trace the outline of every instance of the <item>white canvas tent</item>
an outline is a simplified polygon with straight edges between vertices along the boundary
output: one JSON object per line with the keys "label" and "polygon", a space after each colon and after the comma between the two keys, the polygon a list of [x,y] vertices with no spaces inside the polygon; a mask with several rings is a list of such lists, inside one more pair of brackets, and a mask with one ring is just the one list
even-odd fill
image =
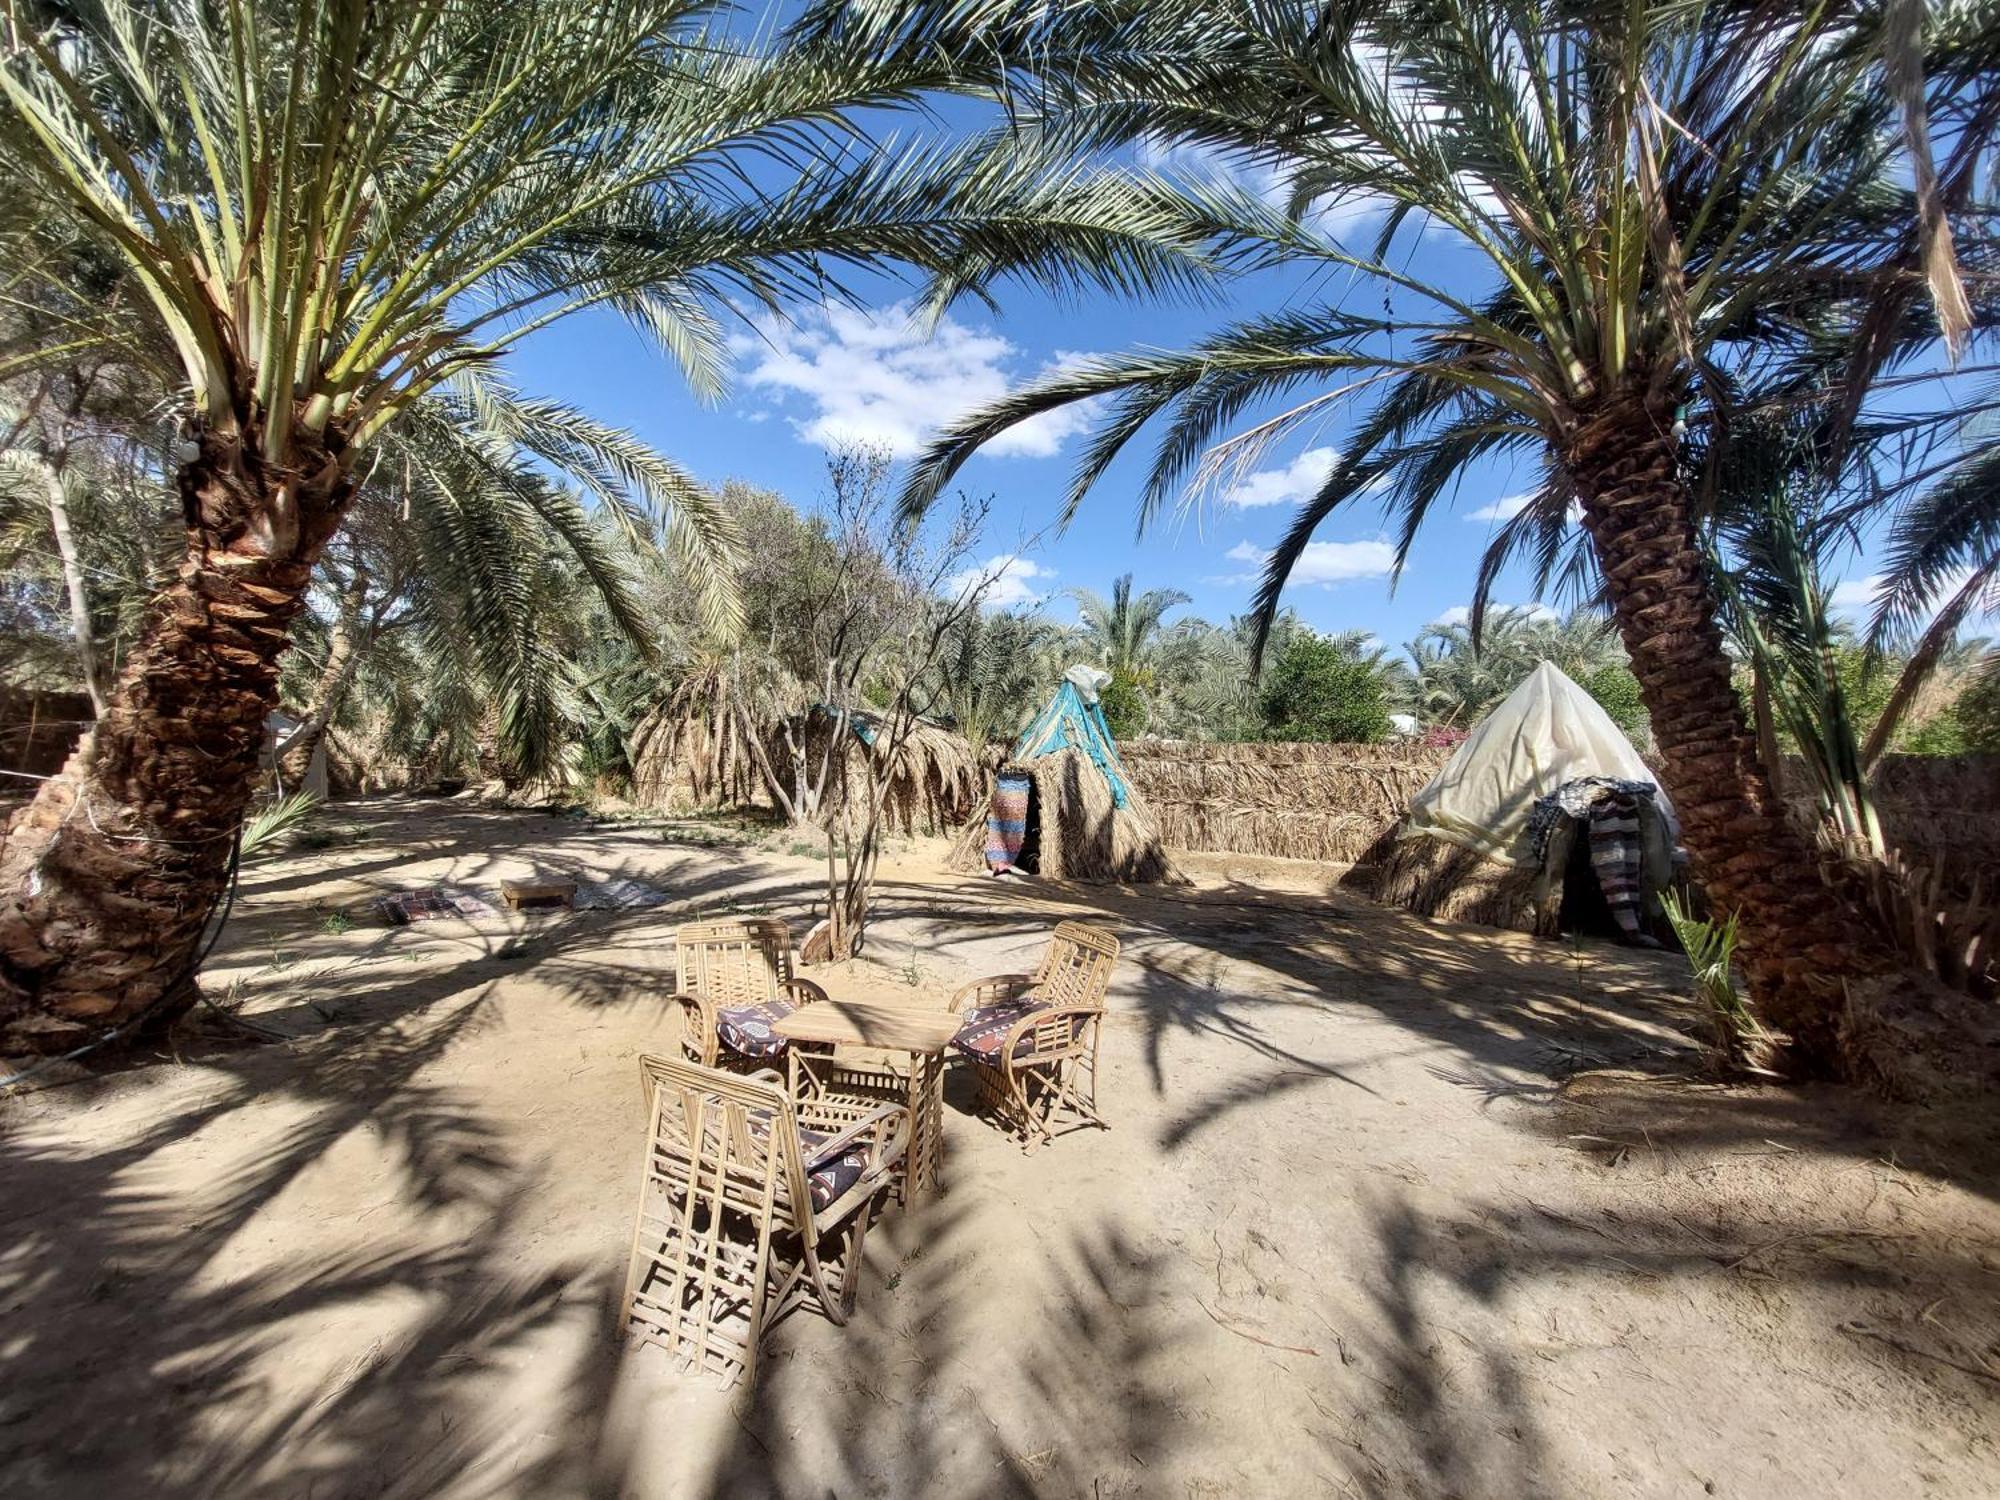
{"label": "white canvas tent", "polygon": [[[1569,781],[1590,775],[1656,783],[1656,776],[1601,706],[1551,662],[1544,661],[1509,697],[1489,713],[1436,776],[1413,798],[1401,838],[1436,838],[1470,849],[1489,859],[1523,868],[1536,863],[1525,836],[1534,801]],[[1672,827],[1675,815],[1663,788],[1654,799]]]}
{"label": "white canvas tent", "polygon": [[[1632,941],[1650,942],[1641,932],[1658,890],[1673,876],[1678,829],[1670,801],[1630,742],[1598,704],[1556,667],[1545,661],[1479,725],[1438,774],[1416,795],[1378,874],[1377,899],[1426,915],[1549,935],[1563,931],[1566,922],[1597,923],[1593,904]],[[1594,843],[1595,813],[1580,821],[1565,804],[1538,840],[1529,831],[1537,800],[1585,778],[1648,783],[1656,791],[1637,801],[1588,787],[1571,790],[1593,808],[1606,797],[1603,851]],[[1639,845],[1636,866],[1619,840],[1620,803],[1634,807]],[[1573,880],[1571,853],[1580,851],[1586,883]],[[1585,904],[1570,911],[1568,892],[1574,885]],[[1592,875],[1599,897],[1582,896]]]}

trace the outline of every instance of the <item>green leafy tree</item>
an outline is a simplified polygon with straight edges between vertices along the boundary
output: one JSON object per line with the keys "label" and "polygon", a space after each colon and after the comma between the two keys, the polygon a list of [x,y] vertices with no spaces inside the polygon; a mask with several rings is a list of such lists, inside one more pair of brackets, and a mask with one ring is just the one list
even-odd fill
{"label": "green leafy tree", "polygon": [[1380,665],[1355,650],[1352,642],[1302,631],[1284,647],[1266,676],[1260,700],[1268,738],[1276,740],[1376,743],[1388,738],[1391,727],[1389,702]]}
{"label": "green leafy tree", "polygon": [[1605,663],[1584,675],[1578,683],[1635,744],[1643,745],[1648,738],[1648,719],[1637,679],[1626,664],[1621,661]]}
{"label": "green leafy tree", "polygon": [[1099,704],[1113,738],[1121,740],[1135,738],[1145,731],[1149,717],[1145,693],[1135,679],[1129,674],[1115,673],[1112,678],[1100,691]]}

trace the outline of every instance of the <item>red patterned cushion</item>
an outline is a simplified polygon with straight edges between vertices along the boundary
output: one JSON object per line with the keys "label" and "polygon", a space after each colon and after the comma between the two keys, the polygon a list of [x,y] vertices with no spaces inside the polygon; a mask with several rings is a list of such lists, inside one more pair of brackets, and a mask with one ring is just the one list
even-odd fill
{"label": "red patterned cushion", "polygon": [[774,1025],[792,1012],[793,1006],[780,1001],[724,1009],[717,1012],[716,1023],[718,1037],[723,1046],[740,1055],[755,1059],[772,1059],[784,1057],[789,1043],[773,1031]]}
{"label": "red patterned cushion", "polygon": [[[951,1045],[963,1055],[976,1061],[991,1063],[996,1061],[1007,1032],[1024,1018],[1046,1008],[1030,1001],[974,1007],[966,1012]],[[1014,1048],[1014,1058],[1024,1057],[1033,1051],[1034,1032],[1032,1028],[1024,1032]],[[1083,1025],[1085,1017],[1073,1016],[1069,1022],[1070,1034],[1073,1038]]]}

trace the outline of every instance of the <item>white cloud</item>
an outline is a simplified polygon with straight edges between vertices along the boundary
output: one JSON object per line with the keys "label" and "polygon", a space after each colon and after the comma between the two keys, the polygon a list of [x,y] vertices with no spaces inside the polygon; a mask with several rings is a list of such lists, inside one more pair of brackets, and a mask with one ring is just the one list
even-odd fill
{"label": "white cloud", "polygon": [[981,607],[992,610],[1004,610],[1038,602],[1048,591],[1047,586],[1037,587],[1033,580],[1048,580],[1054,578],[1054,570],[1017,554],[999,554],[979,565],[962,570],[943,581],[943,593],[955,599],[971,591],[981,591]]}
{"label": "white cloud", "polygon": [[[1221,494],[1222,503],[1244,508],[1303,502],[1317,494],[1339,461],[1340,454],[1333,447],[1321,446],[1306,450],[1284,467],[1254,471],[1240,478]],[[1379,475],[1361,487],[1361,493],[1379,493],[1389,488],[1388,476]]]}
{"label": "white cloud", "polygon": [[[1876,597],[1886,577],[1881,574],[1871,574],[1861,578],[1841,581],[1835,585],[1828,597],[1828,605],[1833,613],[1855,617],[1872,615]],[[1961,578],[1955,586],[1962,587],[1963,582]],[[1951,597],[1947,594],[1940,597]]]}
{"label": "white cloud", "polygon": [[[1561,617],[1559,612],[1545,604],[1537,602],[1525,604],[1489,604],[1487,617],[1489,622],[1504,613],[1513,612],[1531,619],[1558,621]],[[1461,605],[1449,608],[1429,623],[1436,627],[1462,626],[1469,623],[1471,614],[1470,607]]]}
{"label": "white cloud", "polygon": [[1302,453],[1285,467],[1251,472],[1229,487],[1221,497],[1225,504],[1249,508],[1303,501],[1316,494],[1331,473],[1338,459],[1337,451],[1330,447],[1315,447]]}
{"label": "white cloud", "polygon": [[1520,513],[1536,497],[1533,491],[1503,497],[1468,513],[1465,519],[1474,522],[1497,522],[1509,520]]}
{"label": "white cloud", "polygon": [[[800,437],[826,448],[852,442],[880,446],[899,458],[914,455],[936,431],[974,409],[989,404],[1023,382],[1024,372],[1016,373],[1018,348],[996,332],[976,329],[947,316],[926,332],[906,300],[874,310],[827,305],[789,323],[773,320],[760,323],[757,336],[740,336],[731,343],[748,385],[810,402],[812,415],[792,419]],[[1047,413],[1015,426],[983,446],[982,453],[1050,457],[1089,422],[1089,411],[1080,404]],[[1045,371],[1077,357],[1067,354],[1043,367]]]}
{"label": "white cloud", "polygon": [[[1289,586],[1317,584],[1327,586],[1354,580],[1387,576],[1394,566],[1394,547],[1383,541],[1309,542],[1291,570],[1288,581]],[[1230,560],[1251,564],[1261,569],[1270,555],[1268,550],[1244,540],[1224,554]],[[1231,581],[1247,581],[1261,574],[1241,574]]]}
{"label": "white cloud", "polygon": [[[1537,497],[1537,492],[1526,492],[1503,497],[1467,513],[1465,519],[1470,522],[1503,523],[1512,519],[1528,507]],[[1580,504],[1572,502],[1566,514],[1570,525],[1581,525],[1584,514]]]}
{"label": "white cloud", "polygon": [[[1857,623],[1872,618],[1880,591],[1887,578],[1886,574],[1875,573],[1837,582],[1828,595],[1828,607],[1833,614],[1845,616]],[[2000,585],[1989,585],[1967,616],[1967,624],[1982,624],[2000,614]],[[1935,604],[1940,607],[1956,596],[1971,578],[1971,569],[1958,569],[1943,577],[1933,597]]]}
{"label": "white cloud", "polygon": [[[1289,192],[1282,174],[1272,164],[1222,152],[1204,144],[1142,140],[1137,153],[1141,165],[1162,175],[1197,184],[1232,185],[1278,209],[1286,208]],[[1372,223],[1388,210],[1388,202],[1370,196],[1344,198],[1337,202],[1322,200],[1308,209],[1302,217],[1306,227],[1340,240]]]}

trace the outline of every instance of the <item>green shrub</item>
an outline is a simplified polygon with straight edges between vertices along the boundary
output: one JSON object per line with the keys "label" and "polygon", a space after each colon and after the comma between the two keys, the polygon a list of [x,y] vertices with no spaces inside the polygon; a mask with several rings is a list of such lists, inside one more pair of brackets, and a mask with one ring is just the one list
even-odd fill
{"label": "green shrub", "polygon": [[1132,739],[1144,731],[1149,716],[1143,690],[1133,677],[1120,673],[1100,691],[1099,704],[1114,740]]}
{"label": "green shrub", "polygon": [[1286,644],[1267,676],[1260,703],[1268,737],[1274,740],[1376,743],[1388,738],[1391,726],[1386,690],[1378,664],[1356,656],[1333,639],[1303,632]]}
{"label": "green shrub", "polygon": [[1638,741],[1649,736],[1649,722],[1637,679],[1623,661],[1607,663],[1586,674],[1580,684],[1628,738]]}

